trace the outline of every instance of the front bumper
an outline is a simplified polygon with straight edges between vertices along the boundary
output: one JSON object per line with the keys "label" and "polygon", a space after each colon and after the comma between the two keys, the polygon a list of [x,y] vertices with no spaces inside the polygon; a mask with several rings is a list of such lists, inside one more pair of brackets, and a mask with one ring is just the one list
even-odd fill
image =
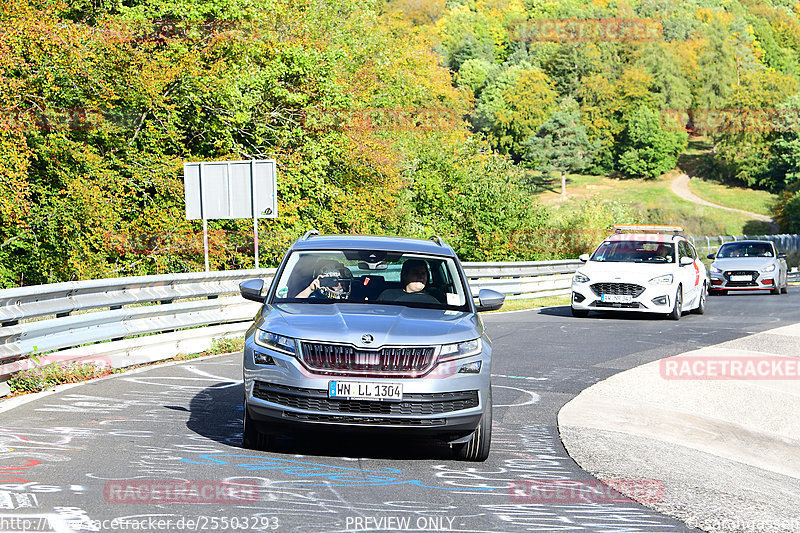
{"label": "front bumper", "polygon": [[[406,378],[401,376],[383,377],[369,377],[312,373],[294,356],[283,354],[255,344],[248,334],[243,357],[245,400],[248,415],[260,424],[262,432],[279,433],[283,430],[314,429],[337,429],[397,432],[423,436],[438,436],[450,440],[460,438],[473,432],[481,419],[488,396],[490,377],[490,343],[484,343],[484,351],[477,355],[438,365],[424,377]],[[402,384],[403,400],[360,400],[329,398],[328,386],[331,380],[377,383]],[[459,373],[461,367],[475,361],[482,361],[480,372],[475,374]],[[269,355],[274,364],[262,365],[254,362],[254,351]]]}
{"label": "front bumper", "polygon": [[[677,291],[677,285],[662,285],[607,283],[597,282],[593,280],[585,283],[572,282],[571,306],[576,310],[595,311],[619,311],[636,312],[669,313],[673,308]],[[607,294],[593,285],[597,286],[602,285],[635,285],[640,288],[635,290],[627,288],[620,290],[612,290]]]}
{"label": "front bumper", "polygon": [[[778,279],[780,272],[777,270],[770,272],[763,272],[753,270],[749,271],[734,271],[710,272],[710,284],[709,289],[711,292],[724,290],[729,291],[768,290],[775,290],[778,286],[779,281]],[[743,279],[746,277],[750,279]]]}

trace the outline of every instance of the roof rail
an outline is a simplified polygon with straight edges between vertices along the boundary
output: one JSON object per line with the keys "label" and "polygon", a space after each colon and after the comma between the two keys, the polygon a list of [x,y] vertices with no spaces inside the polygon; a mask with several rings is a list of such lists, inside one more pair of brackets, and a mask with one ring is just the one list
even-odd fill
{"label": "roof rail", "polygon": [[437,235],[433,235],[428,239],[438,244],[440,246],[444,248],[445,244],[441,237]]}
{"label": "roof rail", "polygon": [[622,231],[645,233],[668,233],[672,232],[676,236],[685,231],[684,228],[680,226],[658,225],[612,225],[611,227],[617,234],[624,232]]}
{"label": "roof rail", "polygon": [[319,236],[320,232],[319,231],[315,229],[310,229],[312,230],[307,231],[301,238],[300,240],[304,241],[309,239],[314,236]]}

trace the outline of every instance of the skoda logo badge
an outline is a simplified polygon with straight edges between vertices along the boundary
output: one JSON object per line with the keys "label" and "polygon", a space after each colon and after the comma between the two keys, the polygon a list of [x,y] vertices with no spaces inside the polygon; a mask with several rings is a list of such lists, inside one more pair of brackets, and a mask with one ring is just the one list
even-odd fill
{"label": "skoda logo badge", "polygon": [[374,337],[370,334],[366,334],[361,337],[361,339],[362,343],[366,344],[370,344],[374,341]]}

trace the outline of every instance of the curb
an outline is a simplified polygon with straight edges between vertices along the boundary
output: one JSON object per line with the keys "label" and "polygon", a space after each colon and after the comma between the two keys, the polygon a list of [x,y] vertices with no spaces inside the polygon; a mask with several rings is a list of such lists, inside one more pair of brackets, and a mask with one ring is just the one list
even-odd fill
{"label": "curb", "polygon": [[800,489],[800,377],[796,372],[778,377],[773,365],[771,374],[753,379],[723,379],[711,377],[669,375],[667,365],[673,362],[698,363],[697,369],[708,369],[704,362],[723,361],[743,367],[748,362],[767,360],[789,368],[800,368],[800,324],[793,324],[652,362],[615,375],[586,389],[562,408],[558,415],[558,425],[565,448],[582,468],[602,478],[657,479],[664,484],[664,496],[659,502],[641,502],[650,507],[707,531],[800,531],[800,523],[796,511],[796,495]]}

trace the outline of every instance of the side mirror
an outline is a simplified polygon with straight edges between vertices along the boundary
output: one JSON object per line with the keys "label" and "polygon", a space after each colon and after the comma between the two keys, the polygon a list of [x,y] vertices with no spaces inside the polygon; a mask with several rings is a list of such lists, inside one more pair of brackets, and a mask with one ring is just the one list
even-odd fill
{"label": "side mirror", "polygon": [[588,262],[590,257],[590,254],[582,254],[579,256],[579,260],[585,263],[586,262]]}
{"label": "side mirror", "polygon": [[499,292],[489,289],[480,289],[478,297],[479,303],[476,307],[478,312],[488,311],[492,311],[500,309],[504,303],[505,295]]}
{"label": "side mirror", "polygon": [[686,266],[691,265],[695,262],[694,261],[691,257],[687,257],[685,256],[680,258],[680,266]]}
{"label": "side mirror", "polygon": [[246,299],[262,303],[264,302],[264,298],[261,293],[263,289],[264,283],[263,279],[251,279],[243,282],[239,285],[241,296]]}
{"label": "side mirror", "polygon": [[708,253],[707,258],[713,260],[716,258],[716,255],[712,253],[713,254],[709,254]]}
{"label": "side mirror", "polygon": [[781,259],[786,259],[787,255],[787,254],[782,252],[778,254],[778,258]]}

